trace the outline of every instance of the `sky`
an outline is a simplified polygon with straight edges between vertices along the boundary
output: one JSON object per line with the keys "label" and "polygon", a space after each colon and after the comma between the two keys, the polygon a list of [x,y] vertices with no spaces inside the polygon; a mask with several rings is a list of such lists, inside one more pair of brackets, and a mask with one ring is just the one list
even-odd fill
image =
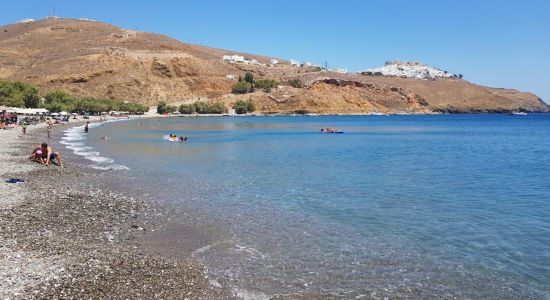
{"label": "sky", "polygon": [[326,0],[308,1],[290,0],[268,1],[254,0],[226,1],[200,0],[178,1],[158,0],[154,1],[100,0],[91,1],[57,0],[20,0],[3,2],[0,14],[0,25],[6,25],[25,18],[41,19],[54,14],[61,17],[93,19],[125,28],[164,34],[184,42],[286,59],[293,59],[321,64],[327,62],[330,68],[345,68],[352,71],[381,66],[387,60],[397,59],[419,61],[453,73],[463,74],[465,79],[477,84],[533,92],[550,104],[550,1],[546,0],[459,0]]}

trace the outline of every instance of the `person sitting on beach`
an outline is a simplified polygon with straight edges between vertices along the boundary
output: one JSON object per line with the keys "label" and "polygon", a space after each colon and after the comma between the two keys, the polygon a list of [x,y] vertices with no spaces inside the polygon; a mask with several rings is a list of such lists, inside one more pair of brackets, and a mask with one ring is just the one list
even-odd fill
{"label": "person sitting on beach", "polygon": [[44,162],[42,158],[42,152],[41,147],[37,147],[36,150],[35,148],[29,159],[32,161],[41,163],[43,164]]}
{"label": "person sitting on beach", "polygon": [[37,156],[38,151],[40,151],[40,161],[34,160],[41,163],[47,166],[55,160],[57,165],[62,168],[63,168],[62,160],[61,155],[58,151],[52,151],[51,147],[48,144],[44,143],[39,147],[35,148],[31,157],[33,157]]}

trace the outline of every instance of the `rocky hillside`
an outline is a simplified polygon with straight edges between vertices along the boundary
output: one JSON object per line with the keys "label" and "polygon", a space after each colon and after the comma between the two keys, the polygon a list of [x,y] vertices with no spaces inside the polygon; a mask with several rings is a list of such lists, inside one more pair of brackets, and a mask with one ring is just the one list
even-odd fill
{"label": "rocky hillside", "polygon": [[[314,113],[327,113],[412,112],[416,113],[455,112],[549,111],[549,107],[535,95],[512,90],[482,87],[457,78],[441,78],[430,80],[384,76],[375,76],[325,71],[314,65],[298,66],[294,63],[267,57],[186,44],[162,35],[122,29],[108,24],[85,20],[61,19],[49,19],[20,23],[0,27],[0,78],[4,79],[25,81],[39,86],[42,92],[57,89],[62,89],[81,96],[90,96],[155,105],[160,99],[173,103],[197,100],[223,101],[230,105],[238,99],[252,99],[261,112],[290,113],[297,111],[306,111]],[[251,71],[256,79],[265,78],[277,80],[280,84],[268,92],[260,91],[244,95],[231,95],[231,89],[237,77]],[[223,60],[224,55],[245,58],[241,61]],[[294,87],[286,83],[293,79],[301,84]]]}

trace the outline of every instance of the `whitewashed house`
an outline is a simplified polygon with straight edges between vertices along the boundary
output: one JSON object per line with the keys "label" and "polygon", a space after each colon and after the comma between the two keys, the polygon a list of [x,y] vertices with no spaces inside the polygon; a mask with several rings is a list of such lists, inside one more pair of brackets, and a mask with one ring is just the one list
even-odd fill
{"label": "whitewashed house", "polygon": [[26,23],[35,22],[35,20],[30,18],[26,19],[23,19],[15,22],[18,23]]}
{"label": "whitewashed house", "polygon": [[246,63],[245,62],[245,58],[243,56],[235,55],[225,55],[222,57],[223,61],[232,62]]}

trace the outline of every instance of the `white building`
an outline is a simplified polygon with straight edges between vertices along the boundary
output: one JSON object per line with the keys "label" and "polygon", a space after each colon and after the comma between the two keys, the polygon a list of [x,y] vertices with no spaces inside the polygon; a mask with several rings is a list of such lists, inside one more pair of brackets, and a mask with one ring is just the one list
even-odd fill
{"label": "white building", "polygon": [[271,59],[270,63],[271,61],[271,65],[275,65],[279,63],[279,60],[275,59]]}
{"label": "white building", "polygon": [[222,60],[227,62],[234,63],[241,63],[248,64],[261,65],[261,63],[255,59],[251,59],[251,60],[245,58],[245,57],[238,55],[223,55]]}
{"label": "white building", "polygon": [[236,62],[243,63],[245,62],[245,58],[243,56],[235,55],[225,55],[222,57],[223,61],[232,62]]}
{"label": "white building", "polygon": [[305,62],[304,65],[304,67],[319,68],[321,68],[321,65],[313,63],[308,61],[309,62]]}
{"label": "white building", "polygon": [[292,59],[289,60],[291,61],[289,61],[292,66],[300,66],[300,62],[296,60]]}
{"label": "white building", "polygon": [[15,22],[18,23],[26,23],[35,22],[35,20],[30,18],[26,19],[23,19]]}
{"label": "white building", "polygon": [[338,73],[347,74],[348,72],[348,70],[346,69],[335,69],[331,71]]}

